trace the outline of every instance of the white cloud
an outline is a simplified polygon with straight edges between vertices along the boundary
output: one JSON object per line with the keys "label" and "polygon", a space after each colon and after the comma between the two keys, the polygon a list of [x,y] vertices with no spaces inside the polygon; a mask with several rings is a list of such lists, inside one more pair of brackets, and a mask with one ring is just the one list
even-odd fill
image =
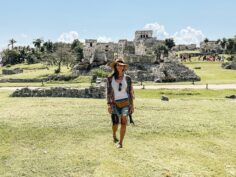
{"label": "white cloud", "polygon": [[78,40],[82,43],[85,43],[85,39],[80,39]]}
{"label": "white cloud", "polygon": [[75,31],[71,31],[67,33],[63,33],[59,36],[58,41],[59,42],[72,43],[75,39],[79,39],[79,36],[77,32]]}
{"label": "white cloud", "polygon": [[204,40],[205,37],[201,30],[197,30],[189,26],[187,28],[183,29],[182,29],[178,32],[176,32],[173,36],[174,39],[176,44],[197,44],[199,47],[200,42]]}
{"label": "white cloud", "polygon": [[97,39],[98,42],[108,43],[109,42],[113,42],[113,40],[109,37],[103,36],[99,36]]}
{"label": "white cloud", "polygon": [[158,39],[162,39],[169,38],[170,34],[169,36],[169,33],[166,32],[164,25],[160,25],[159,23],[148,23],[150,24],[146,24],[143,28],[145,30],[153,30],[154,32],[154,36],[155,34],[157,38],[158,36]]}
{"label": "white cloud", "polygon": [[165,29],[164,25],[160,25],[159,23],[148,23],[150,24],[146,24],[143,28],[145,30],[152,30],[154,31],[154,35],[159,39],[173,38],[174,39],[176,44],[196,44],[199,46],[201,41],[203,41],[205,37],[201,30],[198,30],[193,28],[189,26],[176,32],[173,34],[172,35],[168,33]]}

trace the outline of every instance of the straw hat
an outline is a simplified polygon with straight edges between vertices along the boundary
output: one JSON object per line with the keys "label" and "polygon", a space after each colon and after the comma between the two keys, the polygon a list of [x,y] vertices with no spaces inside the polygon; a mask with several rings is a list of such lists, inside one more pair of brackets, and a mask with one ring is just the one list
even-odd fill
{"label": "straw hat", "polygon": [[128,64],[125,64],[123,59],[119,58],[117,59],[111,63],[110,64],[109,66],[114,70],[115,65],[118,63],[120,65],[124,66],[124,69],[127,70],[128,68]]}

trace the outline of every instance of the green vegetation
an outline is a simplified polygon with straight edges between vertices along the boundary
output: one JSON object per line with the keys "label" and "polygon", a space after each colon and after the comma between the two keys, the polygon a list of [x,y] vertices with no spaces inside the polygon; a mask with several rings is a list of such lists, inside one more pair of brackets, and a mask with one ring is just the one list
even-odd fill
{"label": "green vegetation", "polygon": [[[23,64],[19,64],[21,65],[15,65],[12,67],[9,68],[17,68],[19,66],[20,68],[24,68],[24,72],[22,73],[11,75],[4,75],[3,76],[1,72],[0,74],[0,79],[7,79],[11,78],[18,79],[40,79],[54,74],[54,72],[57,67],[55,66],[48,67],[48,69],[43,66],[42,64],[29,65]],[[61,74],[68,75],[71,73],[71,70],[65,66],[64,66],[62,67],[61,68]],[[1,71],[1,69],[0,68],[0,73]]]}
{"label": "green vegetation", "polygon": [[[199,84],[236,84],[236,71],[234,70],[230,70],[222,69],[221,64],[223,63],[219,62],[188,62],[184,64],[191,69],[193,69],[197,75],[201,77],[201,81],[195,83]],[[201,67],[201,69],[195,69],[194,68],[197,67]]]}
{"label": "green vegetation", "polygon": [[11,46],[11,49],[7,49],[3,50],[0,54],[2,59],[1,63],[2,61],[3,66],[19,64],[24,63],[30,64],[41,63],[45,63],[48,65],[52,65],[57,67],[57,69],[55,69],[55,73],[60,73],[61,71],[61,66],[64,65],[71,67],[72,67],[77,63],[83,58],[83,51],[82,49],[83,47],[79,40],[74,40],[72,44],[70,44],[59,42],[54,43],[50,41],[45,42],[41,39],[35,39],[33,42],[34,48],[33,48],[29,46],[22,46],[14,47],[14,43],[18,42],[13,39],[12,38],[9,42],[9,46]]}
{"label": "green vegetation", "polygon": [[[236,175],[236,118],[235,101],[225,99],[224,95],[235,93],[235,90],[223,90],[219,91],[207,90],[160,90],[139,90],[135,92],[136,97],[134,118],[136,126],[128,126],[123,149],[117,149],[112,141],[110,118],[106,110],[106,100],[92,99],[52,98],[14,98],[8,97],[10,92],[0,92],[1,103],[0,108],[0,176],[99,176],[104,177],[109,176],[144,176],[212,176],[223,177]],[[162,102],[158,97],[163,94],[170,96],[170,102]],[[195,97],[202,98],[195,101]]]}

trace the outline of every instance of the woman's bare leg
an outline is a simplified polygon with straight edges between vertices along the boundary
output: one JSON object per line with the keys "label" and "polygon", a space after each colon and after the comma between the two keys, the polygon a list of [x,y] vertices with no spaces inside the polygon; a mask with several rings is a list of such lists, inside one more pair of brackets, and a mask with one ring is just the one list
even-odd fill
{"label": "woman's bare leg", "polygon": [[113,136],[113,138],[116,138],[116,133],[118,128],[118,124],[116,124],[112,126]]}
{"label": "woman's bare leg", "polygon": [[127,117],[126,116],[122,116],[121,118],[121,122],[120,135],[120,139],[119,144],[122,145],[126,130]]}

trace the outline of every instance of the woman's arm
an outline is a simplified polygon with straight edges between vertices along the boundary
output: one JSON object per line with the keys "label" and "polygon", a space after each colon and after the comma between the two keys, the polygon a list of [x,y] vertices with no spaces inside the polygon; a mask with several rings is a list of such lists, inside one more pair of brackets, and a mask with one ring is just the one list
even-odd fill
{"label": "woman's arm", "polygon": [[107,79],[107,104],[110,105],[112,104],[112,92],[111,79],[109,76]]}

